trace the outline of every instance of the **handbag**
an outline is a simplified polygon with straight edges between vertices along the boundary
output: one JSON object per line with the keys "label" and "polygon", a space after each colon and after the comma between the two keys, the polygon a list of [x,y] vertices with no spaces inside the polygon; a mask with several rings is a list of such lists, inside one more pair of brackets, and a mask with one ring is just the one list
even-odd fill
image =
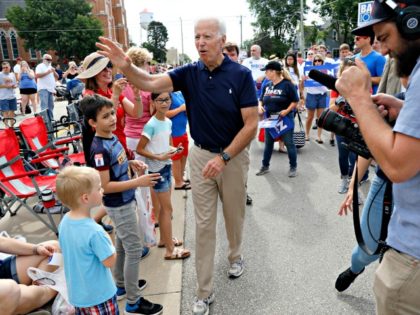
{"label": "handbag", "polygon": [[299,123],[299,131],[295,131],[293,134],[293,140],[295,145],[298,149],[303,147],[304,146],[306,142],[305,137],[305,133],[302,121],[300,115],[299,111],[296,111]]}

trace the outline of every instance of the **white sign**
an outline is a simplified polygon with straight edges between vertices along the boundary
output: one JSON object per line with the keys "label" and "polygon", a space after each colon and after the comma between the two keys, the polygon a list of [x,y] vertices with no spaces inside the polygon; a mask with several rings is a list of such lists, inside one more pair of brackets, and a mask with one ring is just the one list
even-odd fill
{"label": "white sign", "polygon": [[358,27],[360,27],[362,26],[371,20],[371,15],[373,3],[375,1],[367,1],[358,4]]}

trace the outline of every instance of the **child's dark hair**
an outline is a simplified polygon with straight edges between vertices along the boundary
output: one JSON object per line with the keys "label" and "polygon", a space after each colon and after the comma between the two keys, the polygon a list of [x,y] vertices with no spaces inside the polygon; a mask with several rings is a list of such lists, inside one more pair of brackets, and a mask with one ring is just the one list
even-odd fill
{"label": "child's dark hair", "polygon": [[90,162],[90,152],[91,146],[95,133],[92,127],[88,124],[89,119],[96,121],[98,113],[105,107],[113,107],[113,103],[108,99],[99,95],[96,94],[92,95],[87,95],[81,100],[80,107],[81,110],[84,115],[84,119],[82,127],[82,141],[85,160],[87,165],[93,167]]}
{"label": "child's dark hair", "polygon": [[94,95],[88,95],[84,97],[81,101],[80,106],[80,108],[84,115],[86,121],[89,121],[89,119],[93,119],[95,121],[98,114],[102,109],[104,107],[113,107],[113,103],[109,99],[104,97],[97,94],[92,94]]}
{"label": "child's dark hair", "polygon": [[[165,93],[167,92],[162,92],[160,93],[151,93],[151,100],[153,101],[158,98],[158,96],[164,93]],[[172,97],[171,93],[168,93],[170,98],[171,98],[172,101]]]}

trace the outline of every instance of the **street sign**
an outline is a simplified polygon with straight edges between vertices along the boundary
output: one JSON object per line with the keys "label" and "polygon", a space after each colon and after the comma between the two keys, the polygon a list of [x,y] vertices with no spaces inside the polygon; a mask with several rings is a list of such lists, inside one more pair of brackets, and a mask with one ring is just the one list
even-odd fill
{"label": "street sign", "polygon": [[358,4],[358,27],[360,27],[362,26],[371,20],[371,16],[372,6],[374,1],[367,1]]}

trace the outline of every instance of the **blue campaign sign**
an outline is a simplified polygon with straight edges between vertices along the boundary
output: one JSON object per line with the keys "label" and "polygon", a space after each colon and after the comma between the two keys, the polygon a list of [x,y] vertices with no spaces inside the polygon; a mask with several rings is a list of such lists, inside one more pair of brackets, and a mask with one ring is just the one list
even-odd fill
{"label": "blue campaign sign", "polygon": [[267,118],[260,122],[258,127],[267,129],[267,130],[273,138],[273,139],[277,139],[283,135],[286,132],[294,128],[294,121],[287,116],[283,117],[276,115],[276,117],[273,117]]}
{"label": "blue campaign sign", "polygon": [[323,85],[312,79],[308,77],[309,71],[313,69],[315,69],[332,76],[336,77],[339,68],[339,64],[330,64],[329,63],[319,66],[305,66],[304,69],[304,74],[307,78],[304,82],[304,87],[316,87],[323,86]]}
{"label": "blue campaign sign", "polygon": [[363,25],[371,20],[371,16],[372,6],[374,1],[367,1],[358,4],[358,27],[363,26]]}

